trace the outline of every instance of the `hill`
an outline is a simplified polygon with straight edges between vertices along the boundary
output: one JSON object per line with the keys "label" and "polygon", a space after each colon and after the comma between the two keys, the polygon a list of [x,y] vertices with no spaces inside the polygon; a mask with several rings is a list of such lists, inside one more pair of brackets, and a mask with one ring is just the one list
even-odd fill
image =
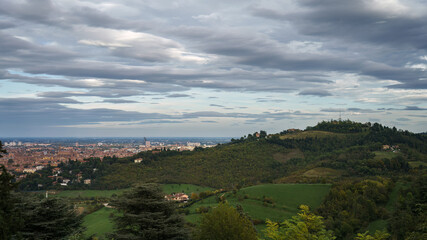
{"label": "hill", "polygon": [[[277,134],[255,133],[209,149],[197,148],[193,151],[154,151],[142,152],[132,157],[124,158],[107,157],[102,160],[95,158],[88,159],[84,162],[71,161],[67,164],[60,164],[61,176],[72,181],[65,189],[114,189],[127,188],[138,182],[148,182],[188,184],[217,188],[235,188],[263,183],[331,183],[348,177],[385,176],[393,176],[407,172],[411,169],[425,168],[427,164],[427,136],[423,134],[416,134],[383,126],[377,123],[357,123],[349,121],[331,121],[320,123],[304,130],[290,129]],[[52,168],[48,167],[34,174],[30,174],[20,184],[21,190],[40,190],[39,186],[60,189],[65,187],[52,185]],[[91,185],[86,185],[78,181],[78,174],[82,174],[93,180]],[[137,158],[143,158],[142,163],[137,164],[132,161]]]}
{"label": "hill", "polygon": [[423,168],[427,162],[427,137],[386,127],[379,124],[364,124],[347,121],[333,121],[320,123],[314,127],[309,127],[303,131],[284,131],[279,134],[272,134],[257,138],[255,133],[210,149],[197,149],[192,152],[165,152],[158,154],[152,154],[142,153],[135,156],[144,158],[141,164],[128,163],[114,164],[110,171],[98,180],[98,184],[105,187],[129,187],[133,182],[144,181],[167,183],[187,183],[218,188],[233,188],[239,186],[248,186],[261,183],[322,182],[332,182],[346,177],[383,176],[390,176],[409,171],[411,166]]}

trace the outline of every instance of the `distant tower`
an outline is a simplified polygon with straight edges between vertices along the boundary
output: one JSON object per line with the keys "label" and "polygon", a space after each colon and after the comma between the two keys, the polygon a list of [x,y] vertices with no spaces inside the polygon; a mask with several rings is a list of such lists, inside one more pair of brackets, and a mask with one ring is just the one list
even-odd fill
{"label": "distant tower", "polygon": [[339,122],[341,122],[341,109],[339,112]]}

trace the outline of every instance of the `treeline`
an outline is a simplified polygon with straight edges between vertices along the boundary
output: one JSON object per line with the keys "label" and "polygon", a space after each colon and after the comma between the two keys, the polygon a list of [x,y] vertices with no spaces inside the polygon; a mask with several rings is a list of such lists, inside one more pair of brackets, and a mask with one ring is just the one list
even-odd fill
{"label": "treeline", "polygon": [[317,124],[316,126],[312,127],[307,127],[306,129],[307,131],[314,130],[326,131],[330,132],[341,133],[356,133],[366,131],[371,127],[371,123],[360,123],[347,120],[341,121],[343,120],[333,120],[329,121],[323,121]]}

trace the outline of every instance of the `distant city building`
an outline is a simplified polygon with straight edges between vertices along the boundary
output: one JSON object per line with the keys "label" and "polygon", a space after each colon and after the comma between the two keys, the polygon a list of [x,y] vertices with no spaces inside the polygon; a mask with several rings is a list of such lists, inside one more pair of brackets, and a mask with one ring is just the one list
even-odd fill
{"label": "distant city building", "polygon": [[145,147],[150,147],[151,145],[150,141],[146,141],[145,143]]}
{"label": "distant city building", "polygon": [[137,158],[139,159],[135,159],[134,162],[135,163],[141,163],[143,159],[141,158]]}
{"label": "distant city building", "polygon": [[199,143],[187,142],[187,146],[193,147],[197,147],[201,146],[201,143]]}
{"label": "distant city building", "polygon": [[91,184],[91,179],[85,179],[84,182],[84,184],[88,184],[86,185]]}

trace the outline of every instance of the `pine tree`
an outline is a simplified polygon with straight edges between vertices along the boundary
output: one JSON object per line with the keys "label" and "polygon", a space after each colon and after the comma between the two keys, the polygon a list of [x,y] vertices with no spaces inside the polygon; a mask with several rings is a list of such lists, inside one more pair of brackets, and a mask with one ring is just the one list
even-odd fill
{"label": "pine tree", "polygon": [[77,214],[73,206],[66,203],[64,199],[50,198],[42,198],[35,196],[22,195],[19,207],[22,211],[22,217],[24,221],[24,225],[19,231],[16,238],[33,239],[42,239],[46,240],[55,239],[62,239],[66,237],[80,233],[82,231],[81,224],[83,220],[82,216]]}
{"label": "pine tree", "polygon": [[188,235],[184,225],[184,220],[175,210],[174,203],[167,201],[157,184],[144,184],[136,187],[129,191],[124,193],[121,197],[112,201],[112,206],[116,207],[121,213],[114,218],[116,225],[116,231],[110,236],[116,240],[127,239],[167,240],[181,240],[188,239]]}
{"label": "pine tree", "polygon": [[[16,232],[20,226],[19,213],[15,207],[16,198],[13,193],[14,189],[16,189],[17,185],[16,183],[13,183],[14,175],[10,174],[3,165],[0,168],[0,229],[0,239],[10,239],[10,236]],[[0,143],[0,152],[2,152],[1,145]]]}

